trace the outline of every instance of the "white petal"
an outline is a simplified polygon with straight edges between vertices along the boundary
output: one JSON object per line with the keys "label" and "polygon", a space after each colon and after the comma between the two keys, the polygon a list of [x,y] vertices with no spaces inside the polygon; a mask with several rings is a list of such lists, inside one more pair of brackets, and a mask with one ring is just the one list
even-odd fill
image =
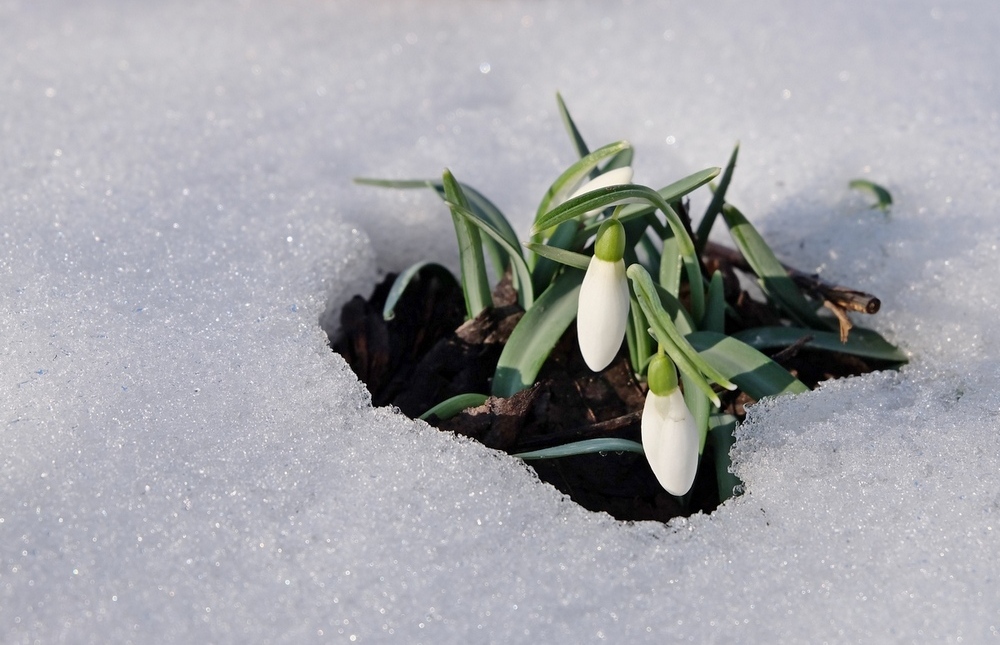
{"label": "white petal", "polygon": [[[628,184],[632,182],[633,174],[633,169],[629,166],[617,168],[604,173],[580,186],[567,200],[577,197],[591,191],[615,185]],[[584,217],[591,217],[597,213],[602,209],[595,209],[584,214]]]}
{"label": "white petal", "polygon": [[569,199],[573,198],[597,189],[615,185],[628,184],[632,182],[633,174],[633,170],[631,166],[625,166],[608,171],[585,183],[572,193]]}
{"label": "white petal", "polygon": [[629,308],[629,293],[623,261],[609,262],[592,256],[580,290],[577,321],[578,340],[583,358],[590,369],[597,372],[608,366],[617,354],[625,334]]}
{"label": "white petal", "polygon": [[664,397],[648,392],[641,422],[641,438],[646,457],[659,483],[670,493],[678,496],[686,494],[693,484],[699,461],[699,435],[696,422],[690,412],[679,388]]}

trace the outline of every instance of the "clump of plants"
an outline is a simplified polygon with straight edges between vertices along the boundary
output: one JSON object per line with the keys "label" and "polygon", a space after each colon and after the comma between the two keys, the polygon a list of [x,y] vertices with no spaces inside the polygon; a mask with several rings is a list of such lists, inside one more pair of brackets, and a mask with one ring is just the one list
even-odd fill
{"label": "clump of plants", "polygon": [[[848,312],[875,314],[880,304],[874,296],[827,282],[784,265],[742,213],[725,199],[739,152],[734,150],[724,170],[711,167],[657,189],[632,183],[633,146],[623,140],[590,150],[559,97],[559,109],[579,158],[556,179],[540,201],[528,241],[521,241],[501,211],[486,197],[445,170],[440,180],[359,179],[357,183],[392,188],[430,188],[438,193],[451,213],[459,248],[460,273],[457,277],[441,264],[423,261],[386,280],[368,300],[357,297],[346,305],[332,343],[371,390],[375,405],[393,405],[442,429],[469,436],[527,461],[543,478],[589,509],[606,511],[621,519],[665,519],[713,509],[740,488],[730,469],[730,447],[745,406],[765,397],[806,392],[824,380],[901,365],[907,357],[874,331],[853,325]],[[696,223],[690,217],[688,195],[704,186],[713,192],[707,208]],[[709,242],[709,235],[719,219],[728,227],[733,248]],[[874,194],[883,209],[892,201],[883,188],[863,181],[856,186]]]}

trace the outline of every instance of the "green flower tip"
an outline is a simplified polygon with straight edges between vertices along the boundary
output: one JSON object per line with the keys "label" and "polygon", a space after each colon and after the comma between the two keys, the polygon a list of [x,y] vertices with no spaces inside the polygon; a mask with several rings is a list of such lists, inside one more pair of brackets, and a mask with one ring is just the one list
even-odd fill
{"label": "green flower tip", "polygon": [[672,361],[664,354],[658,354],[652,358],[647,371],[647,380],[650,392],[660,396],[666,396],[678,388],[678,382],[676,370]]}
{"label": "green flower tip", "polygon": [[616,219],[609,219],[602,224],[597,233],[595,245],[595,256],[600,259],[609,262],[616,262],[623,259],[626,241],[625,233],[623,225]]}

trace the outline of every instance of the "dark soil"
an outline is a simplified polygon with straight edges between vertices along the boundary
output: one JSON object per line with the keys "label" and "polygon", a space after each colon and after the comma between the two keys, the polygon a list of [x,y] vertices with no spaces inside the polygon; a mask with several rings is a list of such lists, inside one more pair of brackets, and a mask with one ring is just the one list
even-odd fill
{"label": "dark soil", "polygon": [[[367,300],[357,295],[341,311],[341,328],[330,338],[334,351],[342,354],[371,392],[374,406],[393,405],[414,419],[438,403],[457,394],[490,391],[490,381],[505,340],[522,314],[508,280],[502,281],[494,293],[494,307],[465,323],[462,294],[455,286],[425,274],[412,283],[398,303],[393,321],[383,321],[382,308],[395,275],[388,275]],[[640,417],[646,389],[634,379],[625,348],[608,369],[595,375],[585,366],[576,344],[575,325],[571,326],[545,364],[534,386],[507,399],[491,397],[485,404],[444,421],[434,418],[428,421],[442,430],[469,436],[490,447],[512,454],[589,438],[614,437],[640,441]],[[679,499],[662,490],[643,456],[632,453],[595,454],[527,462],[543,479],[589,510],[606,512],[621,520],[660,520],[715,510],[719,501],[711,443],[707,445],[692,492]],[[777,353],[774,358],[812,388],[821,380],[865,373],[881,367],[848,355],[801,350],[793,346]],[[743,322],[726,331],[782,323],[772,308],[742,292],[732,267],[723,260],[706,260],[707,270],[722,269],[728,298]],[[742,419],[745,405],[754,401],[738,391],[722,396],[726,409]]]}

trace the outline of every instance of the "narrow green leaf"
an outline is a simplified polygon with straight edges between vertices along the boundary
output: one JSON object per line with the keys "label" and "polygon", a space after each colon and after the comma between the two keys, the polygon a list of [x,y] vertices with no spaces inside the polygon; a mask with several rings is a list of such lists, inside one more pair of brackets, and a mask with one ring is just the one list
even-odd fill
{"label": "narrow green leaf", "polygon": [[875,204],[871,207],[881,209],[884,213],[888,211],[893,202],[891,195],[887,189],[871,181],[862,179],[856,179],[849,182],[849,187],[867,193],[875,199]]}
{"label": "narrow green leaf", "polygon": [[626,141],[620,141],[603,147],[585,156],[572,165],[557,178],[546,193],[538,207],[533,234],[539,233],[560,223],[556,222],[545,226],[539,226],[539,221],[548,211],[552,204],[559,204],[575,191],[579,185],[600,162],[630,147],[630,143]]}
{"label": "narrow green leaf", "polygon": [[709,422],[709,438],[711,442],[715,458],[716,475],[720,501],[723,502],[733,496],[737,487],[742,486],[742,482],[730,471],[731,463],[730,453],[735,440],[734,435],[737,423],[737,417],[727,414],[717,414],[711,416]]}
{"label": "narrow green leaf", "polygon": [[724,290],[723,276],[717,269],[713,274],[708,289],[706,303],[706,310],[702,326],[703,330],[724,333],[726,304]]}
{"label": "narrow green leaf", "polygon": [[661,261],[660,256],[662,251],[656,247],[651,233],[647,231],[641,238],[638,247],[642,250],[646,257],[645,261],[640,263],[648,269],[651,274],[658,275],[660,271]]}
{"label": "narrow green leaf", "polygon": [[839,333],[792,327],[759,327],[742,331],[732,336],[759,350],[777,349],[787,347],[807,336],[813,337],[803,346],[810,349],[837,352],[861,357],[900,363],[908,362],[908,357],[874,330],[858,327],[851,328],[847,343],[841,343]]}
{"label": "narrow green leaf", "polygon": [[704,453],[709,424],[709,418],[712,408],[712,403],[702,390],[698,388],[696,383],[692,382],[691,377],[682,372],[681,379],[684,385],[683,394],[686,403],[699,431],[699,454]]}
{"label": "narrow green leaf", "polygon": [[710,363],[743,391],[755,399],[782,394],[808,392],[809,388],[778,364],[757,350],[735,338],[708,331],[700,331],[688,335],[687,339],[703,358]]}
{"label": "narrow green leaf", "polygon": [[584,271],[588,268],[592,256],[563,249],[544,243],[540,243],[528,242],[523,245],[533,252],[556,263],[573,267]]}
{"label": "narrow green leaf", "polygon": [[[474,188],[464,183],[458,183],[468,200],[468,206],[508,239],[514,241],[516,246],[517,236],[509,222],[500,210],[487,198]],[[440,180],[390,180],[366,178],[354,178],[355,184],[396,189],[416,189],[429,188],[434,190],[444,201],[448,201],[443,184]],[[507,255],[493,239],[488,238],[481,240],[493,263],[497,275],[502,277],[507,265]]]}
{"label": "narrow green leaf", "polygon": [[444,421],[456,415],[466,409],[483,405],[489,397],[486,395],[475,393],[466,393],[457,395],[443,401],[434,406],[418,417],[421,420],[429,420],[432,416]]}
{"label": "narrow green leaf", "polygon": [[526,460],[549,459],[594,453],[617,452],[628,452],[645,454],[641,444],[634,441],[616,438],[599,438],[570,443],[560,446],[527,452],[513,454],[512,456]]}
{"label": "narrow green leaf", "polygon": [[[452,216],[458,242],[461,271],[461,282],[466,302],[467,318],[473,318],[486,308],[492,305],[492,298],[487,276],[479,230],[474,226],[452,206]],[[459,184],[447,168],[442,176],[443,187],[448,201],[467,210],[468,202]]]}
{"label": "narrow green leaf", "polygon": [[[666,203],[671,203],[680,199],[709,182],[719,174],[720,168],[714,167],[697,172],[656,191]],[[625,222],[638,217],[642,217],[655,211],[656,207],[643,203],[627,205],[619,215],[619,221]],[[586,225],[583,230],[589,235],[593,233],[599,227],[600,221]]]}
{"label": "narrow green leaf", "polygon": [[[538,294],[549,285],[560,267],[560,264],[568,264],[585,270],[587,265],[581,266],[565,260],[571,256],[559,256],[564,259],[558,259],[546,254],[546,250],[536,250],[533,242],[524,245],[539,256],[532,269],[532,277],[535,290]],[[544,244],[547,249],[556,249],[577,255],[575,251],[579,248],[575,241],[578,222],[570,221],[560,224]],[[587,260],[589,263],[589,256],[584,256]]]}
{"label": "narrow green leaf", "polygon": [[441,183],[434,180],[398,180],[358,177],[353,179],[354,184],[384,188],[399,189],[409,189],[434,188],[436,184]]}
{"label": "narrow green leaf", "polygon": [[518,295],[521,306],[527,310],[533,305],[533,289],[530,272],[518,246],[512,245],[502,233],[493,228],[490,224],[468,208],[460,204],[449,202],[448,204],[452,211],[472,224],[480,230],[486,233],[502,247],[507,254],[518,279],[519,290]]}
{"label": "narrow green leaf", "polygon": [[739,151],[739,143],[737,143],[728,162],[718,187],[714,192],[713,197],[696,231],[696,240],[697,250],[700,255],[709,239],[711,230],[717,217],[722,211],[725,201],[725,196],[732,177]]}
{"label": "narrow green leaf", "polygon": [[576,317],[580,288],[584,275],[582,271],[568,270],[557,276],[553,282],[539,297],[516,325],[500,356],[492,385],[492,392],[495,396],[508,397],[530,386],[534,381],[542,365],[556,344]]}
{"label": "narrow green leaf", "polygon": [[626,335],[630,356],[630,360],[634,373],[639,376],[643,375],[654,352],[654,348],[652,344],[652,338],[648,332],[648,322],[634,294],[630,294],[630,300],[629,321],[626,327]]}
{"label": "narrow green leaf", "polygon": [[765,294],[784,308],[788,314],[802,324],[822,328],[827,326],[815,313],[815,307],[808,302],[765,241],[740,211],[730,204],[726,203],[721,211],[729,228],[732,239],[755,273],[760,279],[760,285]]}
{"label": "narrow green leaf", "polygon": [[658,282],[666,291],[675,297],[679,296],[683,263],[683,257],[680,252],[680,244],[670,230],[670,235],[662,240],[662,247],[659,266]]}
{"label": "narrow green leaf", "polygon": [[410,283],[420,273],[433,273],[444,281],[459,286],[457,280],[447,268],[439,264],[425,261],[416,263],[403,271],[397,276],[392,285],[383,308],[383,319],[387,321],[394,319],[394,308]]}
{"label": "narrow green leaf", "polygon": [[570,114],[560,93],[557,92],[556,96],[559,112],[567,131],[570,136],[579,157],[584,158],[590,153],[589,149]]}
{"label": "narrow green leaf", "polygon": [[[725,375],[704,359],[678,330],[671,317],[664,308],[660,295],[648,273],[639,265],[634,264],[627,269],[626,274],[632,280],[634,292],[649,322],[657,340],[666,350],[682,372],[689,373],[702,390],[716,406],[720,405],[718,397],[705,382],[707,378],[728,389],[736,388]],[[671,352],[674,348],[677,353]]]}

